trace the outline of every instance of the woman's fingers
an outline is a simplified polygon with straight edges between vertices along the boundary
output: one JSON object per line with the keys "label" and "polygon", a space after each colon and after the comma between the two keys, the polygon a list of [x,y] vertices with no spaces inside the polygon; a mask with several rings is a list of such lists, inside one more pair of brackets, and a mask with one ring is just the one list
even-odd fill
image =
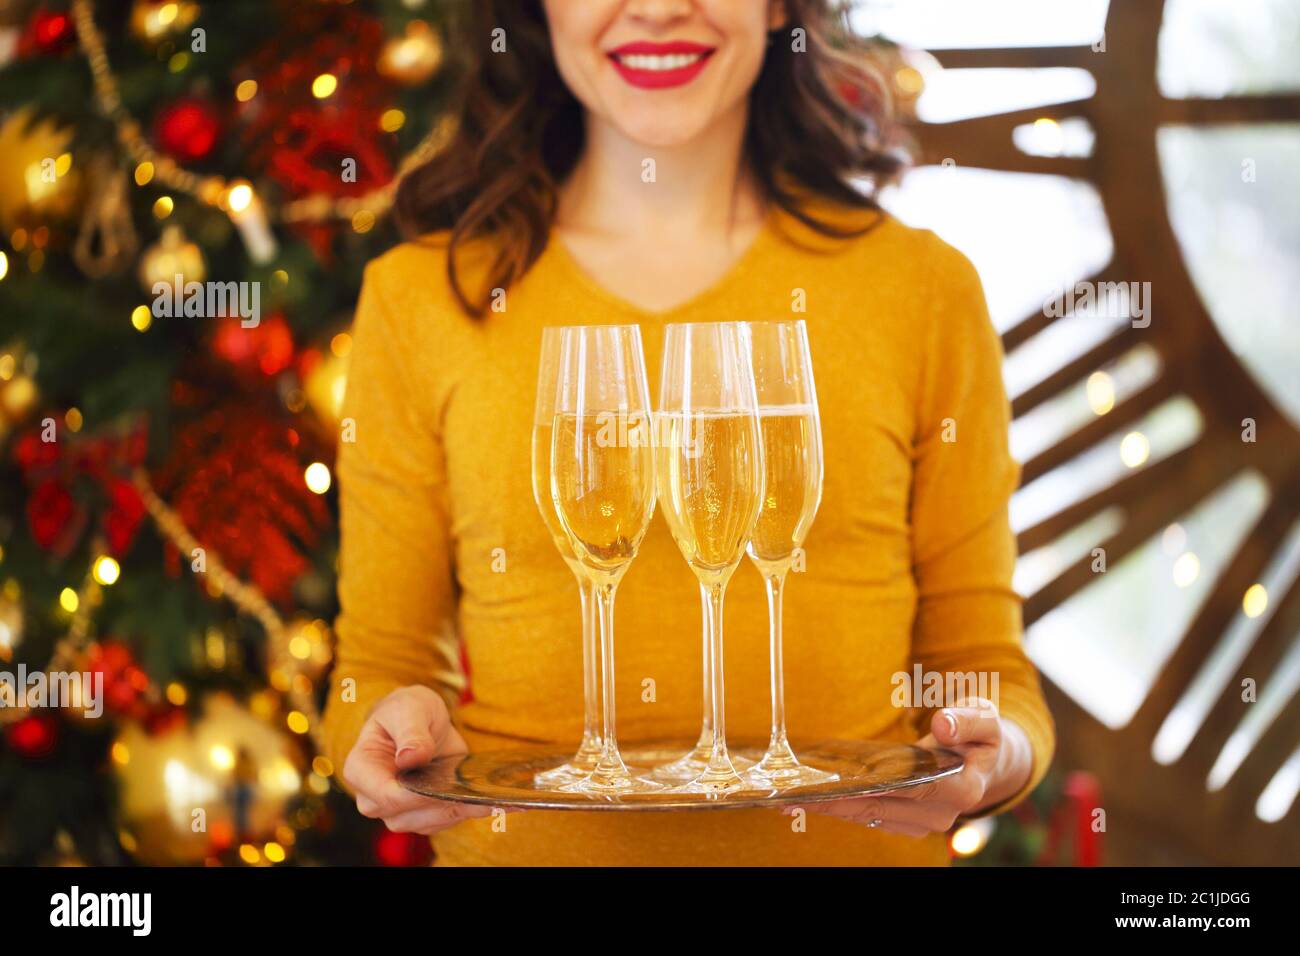
{"label": "woman's fingers", "polygon": [[391,778],[368,789],[357,789],[356,801],[359,813],[371,818],[387,818],[426,806],[430,798],[408,791]]}
{"label": "woman's fingers", "polygon": [[917,836],[932,832],[945,832],[951,827],[959,811],[957,806],[946,801],[905,801],[897,798],[881,797],[841,800],[809,805],[808,810],[867,826],[875,824],[875,828]]}
{"label": "woman's fingers", "polygon": [[375,707],[370,719],[392,740],[395,766],[402,769],[424,764],[441,755],[466,752],[464,742],[451,724],[444,702],[431,689],[420,687],[404,688],[389,695]]}
{"label": "woman's fingers", "polygon": [[369,724],[346,759],[342,772],[343,780],[359,799],[364,796],[377,803],[384,795],[391,795],[390,787],[397,786],[394,774],[393,756],[386,744],[381,744],[369,739],[370,733]]}
{"label": "woman's fingers", "polygon": [[450,827],[467,819],[486,817],[492,814],[492,807],[436,801],[432,801],[427,798],[420,798],[422,805],[418,808],[399,813],[393,816],[384,818],[385,825],[393,832],[407,832],[431,834]]}
{"label": "woman's fingers", "polygon": [[955,706],[943,708],[932,715],[931,724],[932,736],[939,745],[949,747],[988,745],[996,746],[1001,740],[1001,730],[997,707],[991,701],[981,698],[971,698],[960,702]]}
{"label": "woman's fingers", "polygon": [[396,768],[392,745],[385,733],[373,719],[363,729],[357,743],[349,754],[343,768],[343,780],[356,796],[358,809],[363,815],[374,818],[383,818],[427,805],[429,799],[404,789],[396,779]]}

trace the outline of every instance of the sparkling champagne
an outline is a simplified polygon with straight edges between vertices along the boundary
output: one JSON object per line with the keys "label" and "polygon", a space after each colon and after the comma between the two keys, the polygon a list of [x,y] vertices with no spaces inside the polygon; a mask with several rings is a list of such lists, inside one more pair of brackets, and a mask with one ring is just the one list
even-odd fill
{"label": "sparkling champagne", "polygon": [[546,527],[557,549],[568,565],[576,571],[577,563],[573,549],[556,512],[550,488],[553,422],[534,424],[532,439],[532,477],[534,497]]}
{"label": "sparkling champagne", "polygon": [[657,468],[660,500],[671,531],[689,565],[700,575],[715,575],[732,571],[746,548],[758,514],[762,489],[761,447],[753,416],[722,411],[703,413],[666,413],[661,416]]}
{"label": "sparkling champagne", "polygon": [[814,518],[820,501],[822,472],[819,432],[814,408],[806,406],[763,407],[758,412],[764,452],[765,488],[762,505],[748,550],[751,558],[758,564],[782,565],[791,560],[795,549],[802,545]]}
{"label": "sparkling champagne", "polygon": [[580,563],[589,570],[608,574],[621,572],[634,557],[652,516],[655,500],[653,451],[650,444],[648,422],[632,416],[602,413],[591,415],[560,414],[555,417],[550,459],[551,488],[557,516]]}

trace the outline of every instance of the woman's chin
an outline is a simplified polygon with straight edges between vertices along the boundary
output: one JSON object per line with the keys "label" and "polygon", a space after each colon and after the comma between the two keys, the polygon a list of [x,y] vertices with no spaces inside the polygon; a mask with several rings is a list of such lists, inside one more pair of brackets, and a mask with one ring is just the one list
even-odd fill
{"label": "woman's chin", "polygon": [[626,139],[648,149],[664,150],[685,145],[697,139],[708,123],[707,119],[693,120],[680,114],[665,111],[663,116],[645,116],[632,119],[621,119],[614,125]]}

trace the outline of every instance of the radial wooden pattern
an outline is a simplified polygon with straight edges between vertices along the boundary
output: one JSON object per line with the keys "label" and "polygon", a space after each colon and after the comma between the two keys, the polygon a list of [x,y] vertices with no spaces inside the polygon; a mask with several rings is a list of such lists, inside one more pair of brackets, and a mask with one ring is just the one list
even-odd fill
{"label": "radial wooden pattern", "polygon": [[[1142,469],[1029,527],[1019,536],[1022,553],[1047,543],[1106,509],[1119,505],[1126,517],[1121,528],[1100,543],[1111,566],[1243,471],[1251,468],[1266,479],[1272,496],[1266,511],[1245,536],[1151,688],[1133,721],[1119,730],[1108,729],[1054,685],[1046,688],[1058,726],[1058,764],[1092,769],[1101,777],[1108,824],[1107,862],[1294,863],[1300,856],[1300,805],[1279,823],[1262,823],[1253,809],[1261,790],[1300,743],[1300,694],[1294,694],[1223,789],[1208,793],[1205,779],[1221,748],[1251,705],[1241,701],[1241,681],[1250,676],[1262,691],[1300,629],[1300,582],[1272,596],[1272,614],[1180,760],[1161,766],[1152,757],[1153,737],[1241,609],[1242,595],[1263,571],[1300,515],[1300,433],[1229,350],[1195,290],[1169,220],[1157,147],[1157,131],[1165,124],[1220,125],[1300,120],[1300,94],[1179,100],[1163,98],[1156,80],[1157,45],[1164,0],[1126,0],[1109,4],[1103,51],[1088,46],[930,51],[946,68],[1031,68],[1069,66],[1087,70],[1096,80],[1096,95],[1084,100],[942,124],[917,124],[921,161],[1087,179],[1098,190],[1113,233],[1114,259],[1092,281],[1151,281],[1151,324],[1143,329],[1124,325],[1115,335],[1012,398],[1017,417],[1083,381],[1089,373],[1140,343],[1154,348],[1163,360],[1156,380],[1024,464],[1023,482],[1042,475],[1116,434],[1171,397],[1190,397],[1204,417],[1204,431],[1190,447]],[[1087,159],[1025,156],[1012,145],[1012,129],[1040,118],[1085,118],[1097,136]],[[1088,555],[1025,599],[1025,623],[1031,623],[1095,580]],[[1037,311],[1012,326],[1002,337],[1008,352],[1042,332],[1055,320]],[[1257,422],[1257,442],[1242,442],[1242,420]]]}

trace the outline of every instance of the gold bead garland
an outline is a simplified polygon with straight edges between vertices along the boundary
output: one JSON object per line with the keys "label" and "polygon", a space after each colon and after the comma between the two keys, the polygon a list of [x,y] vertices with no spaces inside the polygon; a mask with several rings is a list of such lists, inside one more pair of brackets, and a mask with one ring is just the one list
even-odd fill
{"label": "gold bead garland", "polygon": [[[255,585],[245,582],[227,569],[215,553],[205,549],[206,574],[213,587],[242,611],[256,618],[266,632],[272,668],[281,667],[295,675],[303,665],[289,653],[289,634],[284,620]],[[147,511],[162,534],[183,554],[191,554],[202,546],[188,530],[179,516],[158,496],[143,469],[136,469],[133,480]],[[311,693],[301,686],[301,682],[290,680],[287,695],[293,707],[307,717],[312,738],[319,750],[320,714]]]}
{"label": "gold bead garland", "polygon": [[[115,125],[119,142],[136,164],[152,163],[156,180],[173,190],[194,197],[209,205],[220,208],[230,182],[218,175],[200,175],[182,167],[169,157],[159,153],[149,144],[138,123],[124,108],[116,80],[106,53],[103,36],[94,22],[93,0],[73,0],[71,11],[76,26],[79,46],[90,67],[97,101],[101,110]],[[404,175],[441,151],[454,135],[458,125],[453,117],[444,115],[408,155],[401,160],[394,178],[388,183],[362,196],[336,198],[319,192],[271,209],[272,218],[285,223],[316,223],[334,220],[350,221],[358,212],[366,211],[378,218],[391,208],[397,186]]]}
{"label": "gold bead garland", "polygon": [[[90,632],[90,623],[93,611],[102,601],[102,588],[93,578],[93,562],[76,591],[77,605],[72,614],[67,632],[56,643],[49,662],[44,669],[45,673],[59,672],[71,669],[76,657],[84,648]],[[27,715],[26,694],[21,694],[15,702],[15,706],[0,708],[0,725],[18,721]],[[99,554],[102,550],[102,541],[97,539],[92,546],[92,553]]]}
{"label": "gold bead garland", "polygon": [[[256,618],[263,627],[268,641],[270,669],[280,668],[291,674],[286,695],[292,707],[307,717],[309,733],[318,751],[323,747],[320,737],[320,714],[313,695],[303,682],[291,679],[303,670],[304,664],[289,652],[290,635],[283,619],[256,586],[243,581],[227,569],[215,553],[205,549],[205,575],[213,588],[226,597],[240,610]],[[88,571],[77,592],[78,603],[66,634],[59,640],[45,669],[46,673],[70,669],[77,655],[83,651],[89,636],[92,613],[102,601],[101,586],[94,580],[93,571]],[[201,547],[178,515],[157,495],[144,469],[137,469],[133,475],[133,482],[150,517],[163,536],[184,555]],[[24,716],[26,709],[20,700],[19,706],[0,708],[0,724],[16,721]],[[145,692],[148,699],[156,701],[161,695],[153,681]],[[103,551],[102,542],[97,541],[91,550],[97,555]]]}

